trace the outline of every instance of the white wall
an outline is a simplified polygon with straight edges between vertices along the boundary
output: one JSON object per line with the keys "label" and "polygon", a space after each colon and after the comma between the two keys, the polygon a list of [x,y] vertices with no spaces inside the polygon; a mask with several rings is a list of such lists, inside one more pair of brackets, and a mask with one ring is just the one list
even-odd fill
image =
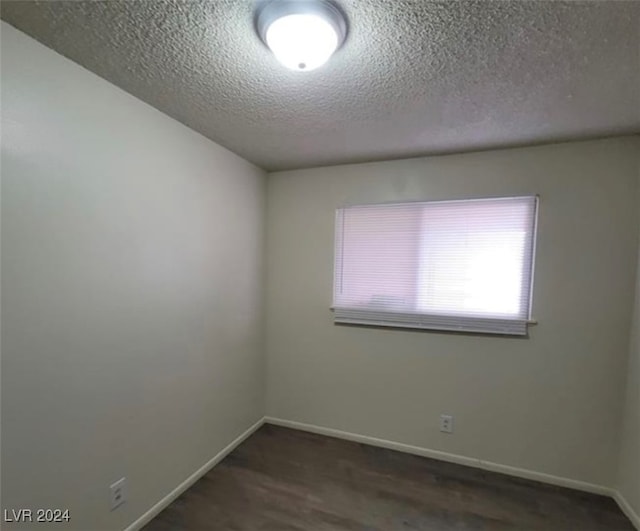
{"label": "white wall", "polygon": [[[638,137],[607,140],[275,173],[269,175],[267,197],[267,415],[461,455],[609,487],[614,485],[632,302],[638,234],[637,191]],[[331,311],[334,210],[342,205],[382,201],[439,199],[540,194],[539,229],[532,316],[539,321],[527,340],[333,325]],[[455,416],[455,434],[448,435],[438,432],[438,415],[444,412]]]}
{"label": "white wall", "polygon": [[[70,508],[72,530],[123,529],[263,415],[262,319],[264,172],[8,26],[2,22],[2,508]],[[129,480],[129,503],[112,513],[108,508],[108,485],[122,476]]]}
{"label": "white wall", "polygon": [[[621,447],[617,488],[637,516],[637,522],[640,522],[640,257],[636,285],[636,296],[632,324],[632,331],[627,372],[626,396],[624,412],[624,421],[622,430]],[[638,162],[638,176],[640,181],[640,156]]]}

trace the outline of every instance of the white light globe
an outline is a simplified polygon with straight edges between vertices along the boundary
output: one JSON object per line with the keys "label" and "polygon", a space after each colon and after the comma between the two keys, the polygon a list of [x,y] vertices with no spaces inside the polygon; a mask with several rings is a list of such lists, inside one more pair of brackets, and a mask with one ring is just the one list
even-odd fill
{"label": "white light globe", "polygon": [[268,27],[265,37],[266,43],[280,62],[289,69],[300,71],[311,71],[323,65],[331,56],[339,45],[339,37],[334,28],[328,21],[320,16],[312,14],[291,14],[274,20]]}

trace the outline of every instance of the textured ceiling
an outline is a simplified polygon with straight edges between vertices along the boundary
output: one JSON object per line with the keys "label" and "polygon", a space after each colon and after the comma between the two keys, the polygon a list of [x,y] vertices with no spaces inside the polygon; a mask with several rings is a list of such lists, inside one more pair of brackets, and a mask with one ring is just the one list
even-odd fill
{"label": "textured ceiling", "polygon": [[215,141],[268,170],[390,158],[640,132],[640,1],[495,1],[341,0],[350,22],[348,41],[324,68],[308,73],[289,72],[279,65],[253,32],[253,0],[165,1],[113,0],[103,1],[1,1],[1,18],[66,56]]}

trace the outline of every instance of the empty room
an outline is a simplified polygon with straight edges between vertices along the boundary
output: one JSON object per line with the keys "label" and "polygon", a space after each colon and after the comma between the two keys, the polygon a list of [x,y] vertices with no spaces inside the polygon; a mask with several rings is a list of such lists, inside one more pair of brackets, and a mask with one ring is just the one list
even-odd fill
{"label": "empty room", "polygon": [[640,0],[0,0],[1,205],[0,529],[23,531],[451,531],[640,531]]}

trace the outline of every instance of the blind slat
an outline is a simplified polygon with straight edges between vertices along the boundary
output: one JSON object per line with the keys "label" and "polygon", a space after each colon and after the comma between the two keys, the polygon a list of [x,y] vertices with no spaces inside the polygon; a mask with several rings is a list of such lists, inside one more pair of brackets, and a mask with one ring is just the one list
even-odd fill
{"label": "blind slat", "polygon": [[537,203],[536,197],[517,197],[459,201],[384,204],[348,207],[337,211],[334,283],[335,321],[380,325],[503,333],[526,333],[526,323],[529,318]]}

